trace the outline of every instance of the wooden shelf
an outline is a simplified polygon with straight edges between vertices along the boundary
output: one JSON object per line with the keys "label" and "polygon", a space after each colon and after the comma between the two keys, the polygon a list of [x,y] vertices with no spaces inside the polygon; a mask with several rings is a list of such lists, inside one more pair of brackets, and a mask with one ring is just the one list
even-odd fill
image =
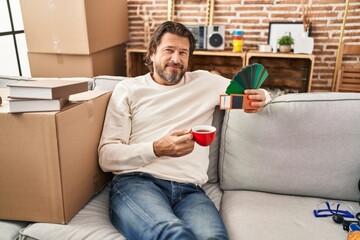
{"label": "wooden shelf", "polygon": [[[255,62],[262,64],[266,68],[269,73],[269,77],[264,83],[262,87],[285,89],[290,89],[299,92],[310,92],[312,79],[313,70],[315,59],[314,55],[288,53],[265,53],[253,50],[246,52],[235,53],[230,50],[219,51],[203,50],[195,50],[191,61],[189,64],[189,71],[200,70],[216,71],[221,75],[227,78],[231,79],[239,70],[245,66]],[[133,77],[145,74],[149,71],[145,66],[143,59],[148,49],[142,48],[128,48],[126,51],[126,59],[127,77]]]}
{"label": "wooden shelf", "polygon": [[209,50],[207,51],[203,51],[195,50],[193,56],[192,60],[190,63],[190,68],[189,66],[190,71],[199,70],[207,70],[211,72],[216,72],[225,77],[231,79],[241,68],[245,66],[245,62],[246,52],[235,53],[230,50],[218,51],[213,51]]}
{"label": "wooden shelf", "polygon": [[311,87],[313,71],[315,59],[314,55],[303,54],[285,53],[265,53],[253,50],[249,50],[246,55],[246,61],[245,66],[255,62],[262,64],[267,70],[269,74],[268,79],[264,82],[263,87],[277,88],[284,89],[291,89],[300,92],[311,92]]}
{"label": "wooden shelf", "polygon": [[145,74],[149,71],[148,70],[144,64],[143,60],[147,51],[145,48],[127,48],[126,51],[126,71],[127,77],[134,77]]}
{"label": "wooden shelf", "polygon": [[[193,54],[192,60],[189,64],[189,71],[200,70],[216,71],[223,76],[231,79],[245,64],[245,60],[246,52],[236,53],[229,50],[221,51],[215,51],[195,50]],[[126,52],[127,77],[133,77],[145,74],[149,71],[145,66],[143,60],[148,49],[142,48],[128,48]]]}

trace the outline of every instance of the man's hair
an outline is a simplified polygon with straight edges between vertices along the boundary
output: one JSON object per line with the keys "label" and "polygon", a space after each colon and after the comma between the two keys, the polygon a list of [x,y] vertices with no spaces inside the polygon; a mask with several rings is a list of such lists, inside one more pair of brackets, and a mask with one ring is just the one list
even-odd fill
{"label": "man's hair", "polygon": [[175,34],[181,37],[187,37],[189,40],[190,45],[189,50],[189,60],[190,60],[193,54],[193,52],[195,48],[195,39],[192,33],[182,24],[178,22],[168,21],[166,21],[159,26],[154,33],[149,44],[147,53],[144,59],[145,64],[151,73],[153,73],[154,69],[153,68],[153,63],[151,59],[150,60],[151,55],[155,52],[158,45],[160,44],[162,36],[166,33],[170,33]]}

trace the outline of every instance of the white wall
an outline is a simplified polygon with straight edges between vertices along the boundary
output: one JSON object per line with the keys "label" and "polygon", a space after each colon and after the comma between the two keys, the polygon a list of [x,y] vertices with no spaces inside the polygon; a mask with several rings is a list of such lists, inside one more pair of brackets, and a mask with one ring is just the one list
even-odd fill
{"label": "white wall", "polygon": [[[18,64],[16,58],[15,43],[14,45],[13,35],[8,35],[4,36],[0,36],[0,75],[4,75],[19,76]],[[16,34],[16,40],[19,53],[20,63],[22,72],[22,76],[31,76],[27,55],[27,48],[26,43],[25,34]],[[7,0],[0,0],[0,32],[11,32],[11,25],[7,3]],[[10,5],[13,19],[14,29],[15,31],[24,30],[19,0],[9,0]]]}

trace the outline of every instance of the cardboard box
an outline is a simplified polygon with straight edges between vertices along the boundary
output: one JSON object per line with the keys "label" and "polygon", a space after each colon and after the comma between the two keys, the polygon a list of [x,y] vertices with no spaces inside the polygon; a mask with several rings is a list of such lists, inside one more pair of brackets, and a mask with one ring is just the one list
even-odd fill
{"label": "cardboard box", "polygon": [[[103,173],[98,164],[97,148],[101,133],[106,109],[110,95],[110,92],[100,92],[90,91],[83,93],[90,99],[80,103],[70,103],[64,107],[62,111],[52,112],[13,114],[7,113],[7,105],[4,101],[0,109],[0,154],[1,158],[0,165],[0,219],[56,223],[68,223],[88,201],[98,191],[110,180],[111,174]],[[2,94],[4,100],[6,95]]]}
{"label": "cardboard box", "polygon": [[32,77],[93,77],[101,75],[125,76],[125,45],[123,44],[88,55],[53,54],[28,52],[29,63]]}
{"label": "cardboard box", "polygon": [[78,54],[90,54],[124,43],[129,40],[128,17],[127,0],[66,0],[20,0],[21,8],[24,25],[25,35],[29,52],[43,53]]}

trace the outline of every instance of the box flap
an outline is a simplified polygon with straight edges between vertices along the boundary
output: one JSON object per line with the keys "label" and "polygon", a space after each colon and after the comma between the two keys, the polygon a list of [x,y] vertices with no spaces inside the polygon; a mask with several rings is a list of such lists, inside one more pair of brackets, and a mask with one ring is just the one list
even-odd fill
{"label": "box flap", "polygon": [[72,102],[80,102],[89,100],[94,99],[111,91],[101,91],[97,90],[99,91],[89,91],[76,94],[70,96],[69,101]]}
{"label": "box flap", "polygon": [[66,221],[69,221],[86,203],[110,178],[103,177],[108,174],[103,173],[100,168],[98,162],[98,156],[97,149],[100,139],[107,106],[111,93],[104,91],[92,91],[83,94],[77,99],[84,99],[88,98],[90,100],[79,104],[75,107],[69,109],[65,112],[60,112],[57,116],[57,130],[59,141],[60,169],[61,169],[62,188],[64,199],[64,205]]}

